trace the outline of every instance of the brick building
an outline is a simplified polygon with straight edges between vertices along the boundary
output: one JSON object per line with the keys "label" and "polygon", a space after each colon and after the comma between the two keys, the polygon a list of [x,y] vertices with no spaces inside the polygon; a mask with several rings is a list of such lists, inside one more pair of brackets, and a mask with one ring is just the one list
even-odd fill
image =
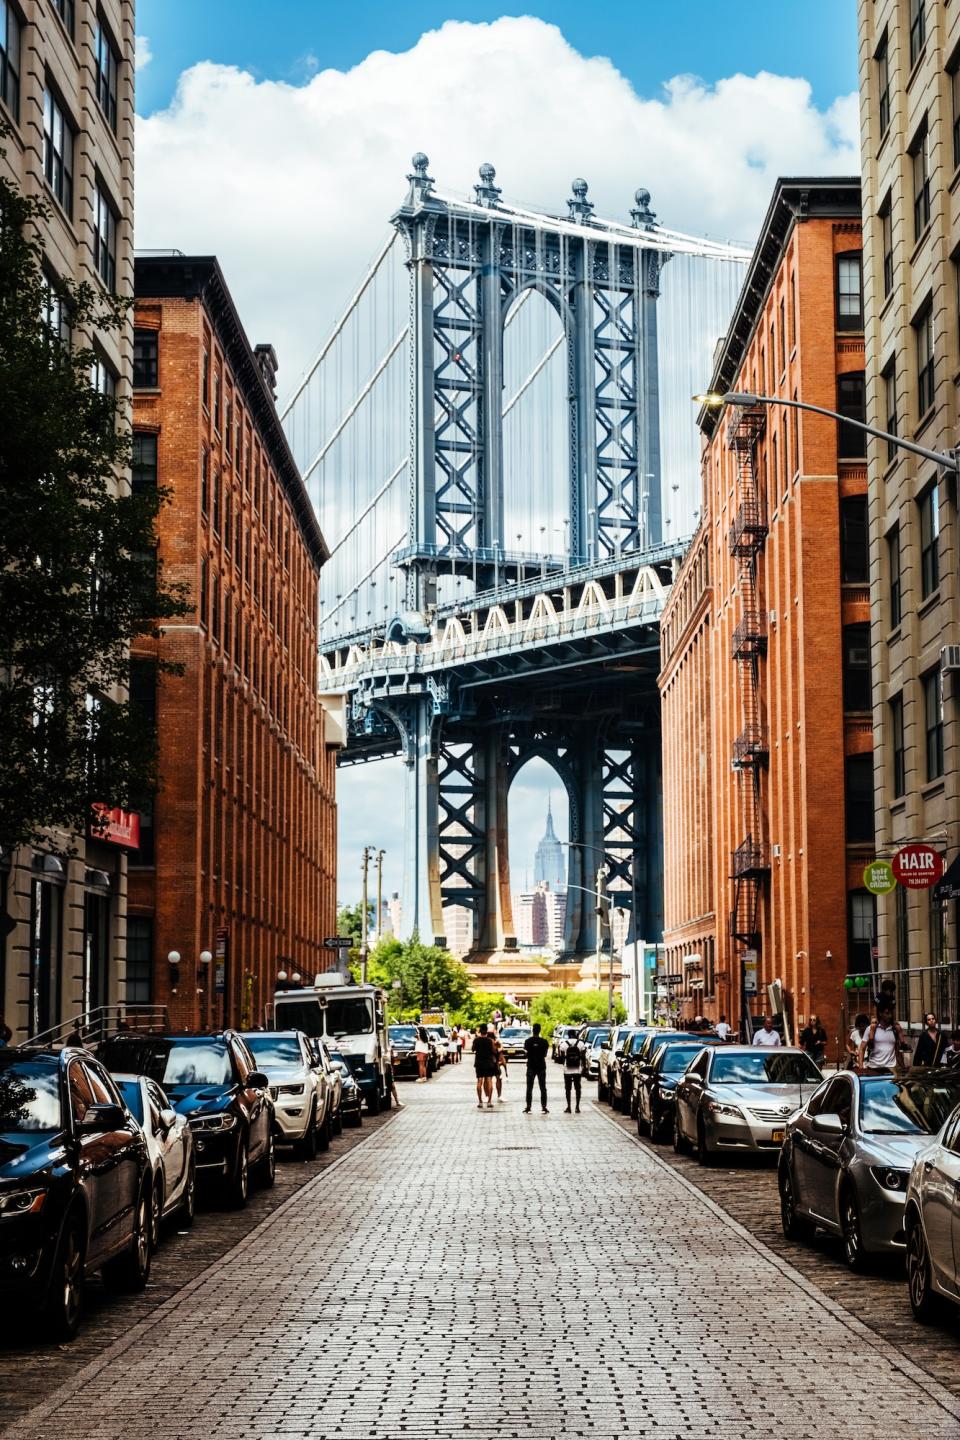
{"label": "brick building", "polygon": [[[195,609],[182,622],[164,626],[159,642],[138,646],[133,662],[132,691],[156,717],[161,785],[152,817],[143,817],[141,850],[130,861],[127,998],[167,1004],[176,1025],[261,1022],[279,967],[309,975],[328,967],[322,936],[335,933],[335,745],[341,731],[317,697],[318,574],[328,552],[274,406],[275,355],[268,345],[252,351],[216,259],[172,255],[137,258],[135,270],[134,484],[166,486],[173,493],[159,520],[159,555],[168,580],[186,585]],[[157,656],[184,667],[182,675],[157,677]]]}
{"label": "brick building", "polygon": [[[673,951],[686,952],[684,1008],[739,1018],[768,1009],[767,986],[777,978],[784,986],[787,1031],[794,1034],[812,1011],[839,1034],[844,974],[869,966],[875,931],[873,899],[863,888],[863,867],[874,855],[872,739],[865,455],[862,432],[782,405],[756,405],[702,410],[704,497],[701,528],[683,564],[664,617],[662,686],[667,850],[666,939]],[[851,178],[778,182],[728,334],[720,345],[709,388],[805,401],[863,419],[864,357],[859,183]]]}
{"label": "brick building", "polygon": [[[0,4],[0,118],[11,132],[4,137],[0,169],[24,194],[43,199],[50,213],[39,225],[43,269],[49,289],[46,316],[52,332],[64,343],[93,347],[96,358],[90,380],[98,389],[117,396],[121,424],[129,417],[132,326],[78,335],[60,295],[63,281],[79,282],[129,296],[133,279],[134,0],[9,0]],[[123,999],[128,824],[134,817],[117,815],[122,822],[100,837],[51,833],[48,844],[0,854],[0,916],[9,915],[13,929],[0,924],[0,1009],[18,1041],[85,1011]],[[117,475],[118,486],[129,483],[128,475]]]}

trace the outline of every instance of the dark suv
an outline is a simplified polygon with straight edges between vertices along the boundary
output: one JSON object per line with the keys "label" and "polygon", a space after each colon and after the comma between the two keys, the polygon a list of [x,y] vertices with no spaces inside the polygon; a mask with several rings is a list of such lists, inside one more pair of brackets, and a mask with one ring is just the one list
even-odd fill
{"label": "dark suv", "polygon": [[150,1171],[145,1138],[109,1076],[89,1053],[75,1049],[52,1050],[0,1049],[0,1296],[38,1311],[49,1335],[60,1340],[72,1339],[78,1326],[84,1278],[100,1269],[106,1285],[119,1290],[143,1289],[150,1271]]}
{"label": "dark suv", "polygon": [[175,1111],[186,1116],[193,1132],[198,1178],[211,1181],[223,1199],[238,1208],[246,1204],[251,1170],[265,1186],[272,1186],[275,1175],[274,1108],[267,1076],[258,1070],[249,1049],[235,1031],[227,1030],[218,1033],[171,1035],[119,1034],[104,1042],[97,1053],[108,1069],[118,1074],[145,1074],[163,1087]]}

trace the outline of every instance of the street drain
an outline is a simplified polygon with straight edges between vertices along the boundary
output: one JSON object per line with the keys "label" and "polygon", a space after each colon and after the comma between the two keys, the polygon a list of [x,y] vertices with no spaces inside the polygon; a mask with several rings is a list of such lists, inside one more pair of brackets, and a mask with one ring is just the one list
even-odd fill
{"label": "street drain", "polygon": [[501,1153],[506,1152],[535,1151],[541,1147],[525,1145],[512,1146],[496,1147],[496,1150]]}

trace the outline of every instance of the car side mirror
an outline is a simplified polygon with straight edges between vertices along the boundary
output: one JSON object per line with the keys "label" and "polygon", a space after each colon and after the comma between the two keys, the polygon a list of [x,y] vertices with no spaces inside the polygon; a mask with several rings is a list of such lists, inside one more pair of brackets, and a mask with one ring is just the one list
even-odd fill
{"label": "car side mirror", "polygon": [[102,1103],[89,1106],[78,1128],[82,1133],[95,1134],[104,1133],[125,1127],[127,1120],[126,1114],[120,1106],[113,1103]]}
{"label": "car side mirror", "polygon": [[844,1134],[847,1128],[838,1114],[820,1114],[813,1117],[812,1122],[812,1127],[815,1132],[837,1136]]}
{"label": "car side mirror", "polygon": [[247,1088],[269,1088],[269,1081],[267,1075],[260,1071],[255,1070],[248,1073],[245,1081]]}
{"label": "car side mirror", "polygon": [[608,1041],[603,1041],[600,1046],[601,1050],[610,1051],[610,1045]]}
{"label": "car side mirror", "polygon": [[160,1110],[160,1123],[164,1131],[168,1132],[173,1129],[176,1123],[176,1112],[172,1109],[168,1107]]}

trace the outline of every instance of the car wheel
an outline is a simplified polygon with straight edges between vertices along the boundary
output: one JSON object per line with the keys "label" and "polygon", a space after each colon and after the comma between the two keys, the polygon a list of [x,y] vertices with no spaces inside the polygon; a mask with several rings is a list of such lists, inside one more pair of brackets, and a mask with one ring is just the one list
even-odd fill
{"label": "car wheel", "polygon": [[305,1133],[298,1146],[298,1153],[304,1160],[311,1161],[316,1158],[318,1138],[316,1120],[316,1102],[314,1101],[311,1106],[309,1122]]}
{"label": "car wheel", "polygon": [[847,1184],[841,1194],[840,1212],[844,1257],[849,1268],[856,1273],[863,1273],[867,1266],[867,1255],[864,1247],[859,1209],[853,1187]]}
{"label": "car wheel", "polygon": [[352,1113],[350,1121],[351,1125],[355,1128],[362,1128],[363,1120],[362,1104],[358,1104],[356,1111]]}
{"label": "car wheel", "polygon": [[598,1077],[597,1086],[597,1097],[598,1101],[602,1102],[606,1101],[609,1097],[607,1089]]}
{"label": "car wheel", "polygon": [[675,1113],[674,1118],[672,1140],[673,1148],[674,1152],[678,1155],[686,1154],[689,1150],[689,1143],[681,1130],[679,1120],[679,1116]]}
{"label": "car wheel", "polygon": [[344,1125],[342,1102],[334,1118],[334,1133],[338,1136],[343,1135]]}
{"label": "car wheel", "polygon": [[933,1288],[929,1253],[922,1225],[916,1218],[909,1231],[907,1245],[907,1278],[910,1303],[915,1319],[924,1324],[934,1323],[942,1318],[945,1310],[944,1302]]}
{"label": "car wheel", "polygon": [[784,1164],[778,1168],[778,1186],[780,1202],[781,1228],[786,1239],[794,1241],[806,1241],[812,1239],[816,1225],[798,1213],[794,1185],[788,1166]]}
{"label": "car wheel", "polygon": [[653,1141],[659,1144],[665,1144],[671,1139],[671,1125],[670,1118],[655,1113],[651,1127],[651,1137]]}
{"label": "car wheel", "polygon": [[103,1266],[102,1277],[108,1288],[119,1291],[134,1292],[144,1290],[149,1277],[151,1262],[151,1197],[145,1185],[139,1195],[134,1214],[134,1228],[130,1243],[126,1250]]}
{"label": "car wheel", "polygon": [[379,1114],[380,1108],[380,1099],[379,1088],[375,1085],[368,1098],[367,1105],[369,1115],[375,1115]]}
{"label": "car wheel", "polygon": [[244,1137],[239,1137],[233,1173],[226,1185],[226,1197],[231,1208],[240,1209],[246,1205],[249,1192],[249,1160],[248,1147]]}
{"label": "car wheel", "polygon": [[185,1183],[179,1213],[179,1223],[186,1227],[192,1226],[196,1213],[197,1178],[195,1161],[191,1158]]}
{"label": "car wheel", "polygon": [[697,1133],[697,1160],[702,1167],[709,1167],[714,1163],[715,1157],[708,1147],[704,1122],[701,1116],[698,1120]]}
{"label": "car wheel", "polygon": [[331,1139],[332,1123],[330,1115],[327,1114],[322,1125],[317,1131],[317,1146],[320,1151],[326,1151],[330,1148]]}
{"label": "car wheel", "polygon": [[268,1137],[266,1154],[258,1164],[258,1181],[262,1188],[272,1188],[275,1182],[276,1174],[276,1146],[274,1134],[271,1128]]}
{"label": "car wheel", "polygon": [[155,1177],[151,1190],[150,1205],[150,1245],[153,1252],[157,1251],[159,1247],[161,1226],[163,1217],[163,1198],[162,1183]]}
{"label": "car wheel", "polygon": [[43,1312],[43,1329],[52,1340],[66,1342],[73,1339],[79,1326],[84,1278],[83,1234],[80,1219],[76,1215],[68,1219],[61,1236],[53,1266],[50,1287]]}
{"label": "car wheel", "polygon": [[650,1134],[650,1127],[643,1114],[642,1108],[638,1105],[636,1115],[637,1132],[638,1136],[645,1137]]}
{"label": "car wheel", "polygon": [[392,1107],[392,1091],[389,1084],[385,1084],[384,1092],[381,1101],[382,1110],[389,1111]]}

